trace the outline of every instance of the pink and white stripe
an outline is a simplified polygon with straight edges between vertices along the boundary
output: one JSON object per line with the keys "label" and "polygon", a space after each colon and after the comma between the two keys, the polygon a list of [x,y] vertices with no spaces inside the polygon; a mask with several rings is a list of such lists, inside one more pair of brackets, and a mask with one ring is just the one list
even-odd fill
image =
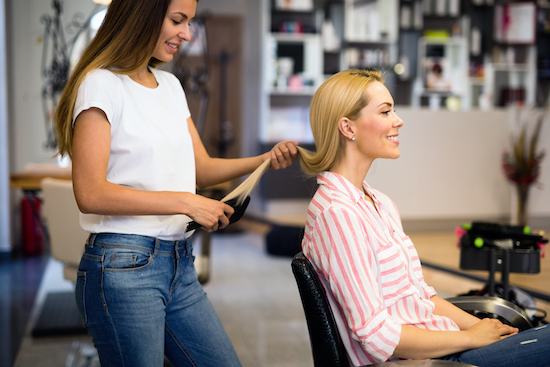
{"label": "pink and white stripe", "polygon": [[352,366],[359,366],[377,363],[389,360],[399,342],[402,324],[432,330],[460,330],[451,319],[433,314],[434,304],[429,300],[436,292],[424,282],[420,260],[412,242],[403,232],[399,213],[394,203],[385,195],[371,188],[364,182],[363,189],[374,201],[376,208],[364,198],[364,193],[340,175],[330,172],[322,172],[317,179],[319,187],[308,208],[305,234],[302,244],[303,252],[313,264],[320,276],[330,302]]}

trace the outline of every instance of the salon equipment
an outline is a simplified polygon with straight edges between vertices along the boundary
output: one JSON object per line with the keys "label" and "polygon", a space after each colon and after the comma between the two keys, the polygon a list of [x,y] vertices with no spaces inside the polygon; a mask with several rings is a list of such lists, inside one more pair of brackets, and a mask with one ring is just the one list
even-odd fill
{"label": "salon equipment", "polygon": [[[499,319],[503,322],[523,330],[533,327],[538,322],[536,315],[530,318],[527,313],[528,308],[533,311],[537,311],[533,306],[518,301],[518,297],[526,293],[509,285],[509,273],[527,273],[531,274],[540,272],[540,264],[541,250],[548,243],[548,239],[537,233],[532,233],[530,228],[526,226],[502,225],[497,223],[481,222],[474,222],[456,230],[460,238],[460,268],[467,270],[489,270],[489,277],[487,285],[483,291],[473,291],[468,295],[447,299],[464,310],[480,317],[489,317]],[[496,271],[501,271],[501,283],[496,283],[495,276]]]}
{"label": "salon equipment", "polygon": [[457,297],[445,299],[456,306],[480,318],[495,318],[506,324],[516,327],[521,331],[534,327],[525,311],[513,303],[504,299],[498,297],[476,296],[461,296]]}
{"label": "salon equipment", "polygon": [[467,270],[489,270],[488,296],[495,296],[495,275],[496,271],[501,271],[501,281],[504,287],[503,298],[509,301],[509,273],[540,273],[540,265],[541,248],[548,243],[548,239],[538,234],[532,234],[528,227],[522,226],[501,225],[496,223],[480,222],[474,222],[470,225],[464,226],[460,239],[461,254],[460,261],[460,268]]}

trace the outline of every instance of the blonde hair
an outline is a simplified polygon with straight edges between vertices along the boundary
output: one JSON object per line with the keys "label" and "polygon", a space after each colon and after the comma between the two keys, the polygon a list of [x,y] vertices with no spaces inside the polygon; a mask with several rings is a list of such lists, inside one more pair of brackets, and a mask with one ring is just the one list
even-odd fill
{"label": "blonde hair", "polygon": [[[310,122],[316,148],[316,153],[298,146],[302,170],[308,175],[314,176],[320,172],[328,170],[340,157],[343,145],[343,140],[339,134],[338,123],[341,118],[345,117],[351,120],[355,120],[359,117],[360,111],[370,102],[370,97],[367,91],[369,85],[376,81],[384,83],[384,79],[379,70],[371,70],[353,69],[340,72],[332,76],[323,83],[315,93],[310,106]],[[238,204],[242,203],[258,183],[262,176],[270,166],[269,158],[261,165],[240,185],[221,200],[224,202],[236,198]]]}
{"label": "blonde hair", "polygon": [[370,101],[368,90],[369,85],[376,81],[384,84],[384,79],[379,70],[352,69],[339,72],[326,80],[318,89],[313,97],[310,108],[310,123],[315,143],[316,151],[312,152],[303,148],[299,147],[301,168],[305,174],[313,176],[323,171],[329,170],[341,156],[344,141],[339,132],[338,123],[344,117],[355,121],[359,116],[360,112]]}
{"label": "blonde hair", "polygon": [[250,174],[248,178],[232,191],[221,200],[222,202],[226,202],[232,199],[237,199],[237,205],[242,204],[246,198],[252,191],[256,186],[263,175],[271,165],[271,159],[266,159],[255,171]]}
{"label": "blonde hair", "polygon": [[95,69],[104,68],[120,74],[130,74],[146,64],[154,68],[163,63],[152,56],[159,38],[162,26],[171,0],[113,0],[109,6],[104,20],[96,35],[87,47],[68,80],[57,107],[54,118],[56,128],[58,147],[58,154],[62,156],[67,154],[72,157],[73,123],[73,113],[79,87],[87,75]]}

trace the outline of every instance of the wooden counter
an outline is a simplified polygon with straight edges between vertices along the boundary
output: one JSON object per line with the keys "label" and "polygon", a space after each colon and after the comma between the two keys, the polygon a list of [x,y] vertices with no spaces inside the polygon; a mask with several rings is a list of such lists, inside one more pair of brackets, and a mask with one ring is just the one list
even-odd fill
{"label": "wooden counter", "polygon": [[54,163],[30,163],[25,166],[23,170],[15,173],[10,176],[10,187],[16,189],[20,189],[28,191],[35,191],[40,190],[41,180],[48,177],[54,178],[70,180],[72,179],[71,174],[71,167],[60,167]]}

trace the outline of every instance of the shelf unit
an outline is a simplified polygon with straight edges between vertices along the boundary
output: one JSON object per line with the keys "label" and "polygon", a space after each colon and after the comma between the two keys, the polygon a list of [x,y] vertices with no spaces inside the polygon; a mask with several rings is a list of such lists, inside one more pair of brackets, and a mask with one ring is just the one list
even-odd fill
{"label": "shelf unit", "polygon": [[436,109],[440,108],[442,103],[449,97],[454,97],[460,104],[453,108],[469,109],[471,104],[470,99],[470,93],[468,81],[468,66],[467,44],[464,37],[450,38],[432,38],[420,37],[418,45],[418,63],[417,76],[413,93],[413,98],[412,105],[418,107],[422,105],[422,99],[426,98],[431,108]]}
{"label": "shelf unit", "polygon": [[[293,11],[289,8],[283,11],[276,8],[277,0],[264,0],[268,4],[265,8],[265,35],[263,96],[265,103],[261,125],[261,142],[269,143],[281,138],[310,141],[310,136],[303,132],[308,129],[308,107],[314,92],[325,79],[338,71],[356,67],[381,69],[385,74],[387,85],[396,103],[424,107],[472,109],[500,107],[517,100],[528,105],[541,106],[548,103],[550,90],[550,1],[537,0],[537,29],[536,44],[523,45],[495,39],[496,8],[509,1],[500,0],[311,0],[310,10]],[[426,87],[427,65],[432,57],[425,52],[438,47],[443,50],[450,87],[447,91]],[[295,48],[292,73],[281,78],[279,59],[289,56],[287,50]],[[433,30],[446,32],[447,37],[435,39],[427,34]],[[298,118],[297,122],[274,126],[285,120],[284,116]],[[282,33],[289,30],[298,30],[302,33]],[[449,96],[452,103],[445,103]]]}
{"label": "shelf unit", "polygon": [[[269,4],[265,32],[263,97],[264,101],[263,116],[260,129],[260,143],[268,144],[284,139],[297,140],[304,143],[312,143],[312,138],[309,132],[309,104],[314,93],[324,80],[334,73],[344,69],[356,67],[374,67],[384,70],[390,70],[397,61],[398,19],[399,0],[345,0],[337,1],[313,0],[312,11],[294,11],[287,9],[283,11],[277,9],[277,2],[272,0]],[[386,74],[390,90],[394,84],[393,73]],[[279,32],[283,29],[299,29],[301,32]],[[369,24],[362,22],[368,17]]]}

